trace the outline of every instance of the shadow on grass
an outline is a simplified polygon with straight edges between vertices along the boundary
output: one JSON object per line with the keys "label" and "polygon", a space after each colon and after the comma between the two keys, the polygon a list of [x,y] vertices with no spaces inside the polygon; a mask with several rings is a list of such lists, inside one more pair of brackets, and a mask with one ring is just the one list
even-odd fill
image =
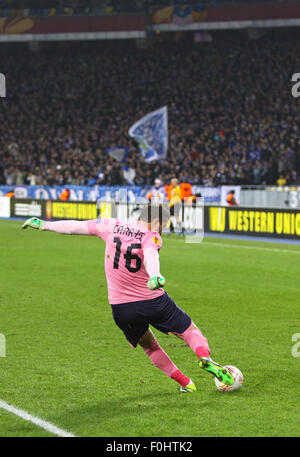
{"label": "shadow on grass", "polygon": [[[207,401],[207,397],[199,397],[198,392],[194,394],[182,394],[178,392],[160,392],[144,394],[137,393],[135,395],[113,398],[107,394],[100,399],[97,403],[92,404],[83,399],[84,406],[77,408],[72,408],[64,413],[48,418],[57,424],[65,424],[73,433],[84,436],[90,433],[95,437],[95,431],[99,431],[97,436],[142,436],[136,434],[136,427],[145,421],[149,424],[158,425],[157,421],[163,421],[166,414],[172,422],[171,416],[174,416],[174,420],[178,421],[178,413],[183,407],[182,414],[183,416],[185,408],[192,408],[197,397],[197,410],[205,409],[209,407],[211,401]],[[169,413],[172,408],[172,414]]]}

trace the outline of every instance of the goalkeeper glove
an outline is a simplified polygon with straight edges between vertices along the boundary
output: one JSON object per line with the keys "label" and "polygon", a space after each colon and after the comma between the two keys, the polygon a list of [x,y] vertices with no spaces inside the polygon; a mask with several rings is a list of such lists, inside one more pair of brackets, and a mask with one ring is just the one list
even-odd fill
{"label": "goalkeeper glove", "polygon": [[164,277],[155,276],[151,278],[150,278],[147,283],[147,287],[151,290],[155,290],[159,288],[163,288],[165,284],[165,280],[166,281]]}
{"label": "goalkeeper glove", "polygon": [[46,222],[35,217],[32,217],[25,221],[23,225],[22,226],[23,229],[25,229],[28,227],[29,227],[40,230],[44,230],[44,227]]}

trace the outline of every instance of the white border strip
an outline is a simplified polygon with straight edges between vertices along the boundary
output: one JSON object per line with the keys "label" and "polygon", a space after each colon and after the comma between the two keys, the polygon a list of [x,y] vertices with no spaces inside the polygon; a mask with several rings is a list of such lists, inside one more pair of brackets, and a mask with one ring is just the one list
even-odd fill
{"label": "white border strip", "polygon": [[142,30],[143,31],[128,31],[100,32],[79,32],[61,33],[27,34],[0,34],[0,42],[17,42],[46,41],[65,41],[88,40],[102,40],[125,39],[141,39],[146,38],[146,31]]}
{"label": "white border strip", "polygon": [[258,28],[279,27],[291,27],[300,25],[300,18],[292,18],[288,19],[277,19],[249,20],[227,21],[205,22],[190,23],[185,25],[169,24],[157,24],[151,26],[151,30],[164,32],[165,31],[189,31],[206,30],[204,31],[213,30],[243,29],[254,27]]}
{"label": "white border strip", "polygon": [[49,422],[47,422],[37,417],[31,415],[27,412],[23,410],[15,408],[15,407],[8,404],[2,400],[0,400],[0,409],[3,409],[9,412],[18,416],[27,421],[31,422],[41,428],[60,437],[76,437],[73,434],[62,429],[61,429]]}

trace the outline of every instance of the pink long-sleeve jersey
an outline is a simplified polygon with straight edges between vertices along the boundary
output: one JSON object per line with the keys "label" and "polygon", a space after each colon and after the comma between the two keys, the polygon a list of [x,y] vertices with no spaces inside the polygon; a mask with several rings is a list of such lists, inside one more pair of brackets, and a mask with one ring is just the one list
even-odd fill
{"label": "pink long-sleeve jersey", "polygon": [[160,275],[159,268],[159,260],[158,251],[162,245],[162,240],[158,232],[149,231],[145,225],[141,222],[133,223],[126,223],[118,219],[112,218],[106,218],[99,221],[95,220],[80,222],[73,221],[47,222],[45,226],[45,230],[55,231],[59,233],[72,234],[93,235],[103,239],[106,243],[105,256],[105,270],[108,288],[108,299],[110,304],[115,304],[145,300],[156,298],[164,293],[163,289],[159,289],[152,291],[146,287],[149,277]]}

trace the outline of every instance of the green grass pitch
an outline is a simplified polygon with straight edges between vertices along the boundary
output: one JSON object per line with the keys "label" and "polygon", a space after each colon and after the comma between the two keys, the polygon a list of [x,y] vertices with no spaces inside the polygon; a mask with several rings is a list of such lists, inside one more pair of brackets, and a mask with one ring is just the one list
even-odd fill
{"label": "green grass pitch", "polygon": [[[237,365],[245,375],[245,385],[236,393],[223,393],[216,390],[213,377],[198,368],[196,355],[178,339],[155,331],[158,340],[177,366],[194,381],[198,390],[196,394],[179,394],[176,383],[153,366],[140,347],[132,350],[114,323],[108,303],[103,263],[104,243],[95,237],[68,236],[21,229],[22,221],[0,221],[0,244],[1,252],[0,275],[0,332],[6,336],[6,357],[0,357],[0,399],[43,419],[77,436],[134,437],[300,436],[299,395],[300,358],[292,357],[292,335],[300,332],[300,245],[206,238],[201,244],[187,244],[181,239],[166,235],[161,253],[161,271],[167,278],[166,291],[192,318],[208,339],[213,357],[218,363]],[[0,409],[0,436],[51,436],[51,434],[24,420]]]}

